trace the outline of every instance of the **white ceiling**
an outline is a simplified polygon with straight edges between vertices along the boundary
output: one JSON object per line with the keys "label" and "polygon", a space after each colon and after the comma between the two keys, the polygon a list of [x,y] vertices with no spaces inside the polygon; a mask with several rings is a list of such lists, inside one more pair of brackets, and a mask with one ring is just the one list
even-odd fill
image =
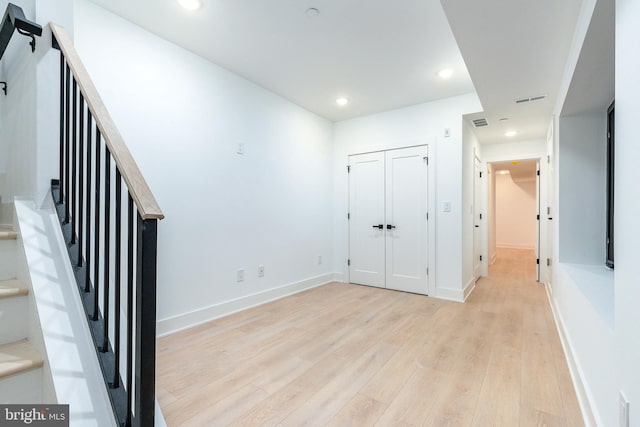
{"label": "white ceiling", "polygon": [[[490,125],[474,130],[480,142],[489,143],[545,138],[562,81],[567,56],[571,46],[582,0],[442,0],[443,6],[485,111],[481,114],[473,114],[469,119],[486,117]],[[520,104],[515,103],[516,99],[533,97],[540,95],[548,95],[544,100]],[[510,139],[504,135],[507,130],[516,130],[519,135]],[[501,122],[500,118],[510,119]]]}
{"label": "white ceiling", "polygon": [[[468,118],[487,117],[490,126],[476,129],[476,135],[483,144],[508,141],[503,132],[512,128],[519,132],[515,139],[545,138],[582,0],[441,0],[371,0],[365,1],[345,0],[204,0],[204,7],[196,12],[186,12],[173,0],[91,0],[97,4],[131,21],[144,28],[252,81],[329,120],[337,121],[471,92],[476,90],[486,111]],[[549,95],[545,100],[516,107],[514,99],[540,94]],[[456,70],[451,80],[441,80],[436,73],[447,66]],[[347,96],[351,102],[345,108],[334,104],[337,96]],[[307,17],[306,10],[312,6],[320,10],[318,17]],[[498,122],[500,117],[509,117],[508,122]]]}
{"label": "white ceiling", "polygon": [[[91,0],[97,4],[133,22],[142,27],[248,79],[321,116],[336,121],[472,92],[474,88],[438,0],[370,0],[366,1],[330,0],[203,0],[204,6],[198,12],[186,12],[173,0]],[[452,78],[446,81],[439,78],[437,72],[446,67],[453,68],[455,72]],[[345,96],[351,101],[347,107],[338,107],[334,101],[339,96]],[[310,17],[305,13],[310,6],[320,10],[318,17]]]}
{"label": "white ceiling", "polygon": [[522,160],[516,161],[495,162],[491,163],[494,173],[498,173],[501,171],[509,171],[510,178],[516,183],[520,182],[535,181],[537,168],[537,160]]}

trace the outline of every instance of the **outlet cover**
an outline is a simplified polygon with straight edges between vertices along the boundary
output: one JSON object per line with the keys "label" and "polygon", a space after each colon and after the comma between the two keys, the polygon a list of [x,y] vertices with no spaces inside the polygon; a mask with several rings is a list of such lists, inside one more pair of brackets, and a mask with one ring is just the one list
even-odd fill
{"label": "outlet cover", "polygon": [[258,277],[264,277],[265,272],[264,271],[264,266],[260,265],[262,266],[258,266]]}
{"label": "outlet cover", "polygon": [[244,269],[240,269],[238,270],[237,271],[237,282],[242,282],[244,281],[245,271]]}

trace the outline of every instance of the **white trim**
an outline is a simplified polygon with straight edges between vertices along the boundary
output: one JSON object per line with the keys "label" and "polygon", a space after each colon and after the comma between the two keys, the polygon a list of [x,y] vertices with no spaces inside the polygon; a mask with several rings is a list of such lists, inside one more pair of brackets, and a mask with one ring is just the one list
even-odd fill
{"label": "white trim", "polygon": [[437,288],[434,297],[445,300],[463,303],[465,298],[464,295],[464,291],[461,289],[441,288]]}
{"label": "white trim", "polygon": [[496,243],[496,248],[499,249],[519,249],[534,250],[535,252],[535,246],[516,245],[500,244]]}
{"label": "white trim", "polygon": [[496,261],[497,257],[497,253],[495,251],[491,257],[489,266],[490,265],[493,265]]}
{"label": "white trim", "polygon": [[[57,402],[70,405],[70,420],[72,425],[113,426],[115,421],[106,387],[80,297],[53,201],[49,193],[42,210],[37,209],[33,201],[15,200],[16,223],[19,231],[19,250],[23,251],[27,269],[25,281],[31,284],[31,296],[35,303],[35,316],[42,333],[42,342],[35,338],[32,342],[45,358],[45,369],[50,373]],[[45,400],[47,389],[45,384]]]}
{"label": "white trim", "polygon": [[474,278],[472,278],[467,284],[463,290],[463,298],[465,302],[469,296],[475,289],[475,284],[479,278],[478,279]]}
{"label": "white trim", "polygon": [[595,420],[602,420],[598,413],[595,405],[591,404],[593,401],[593,396],[587,385],[583,380],[582,370],[579,362],[575,357],[575,353],[569,337],[566,330],[562,316],[555,304],[555,300],[552,296],[550,283],[547,282],[545,287],[547,296],[551,307],[555,322],[569,370],[583,418],[586,427],[594,427],[604,425],[604,424]]}
{"label": "white trim", "polygon": [[165,319],[157,321],[157,336],[161,337],[205,323],[234,313],[254,307],[323,285],[336,281],[337,278],[342,278],[343,274],[333,273],[329,273],[322,275],[295,282],[261,292],[245,296],[232,300],[219,303],[200,309]]}

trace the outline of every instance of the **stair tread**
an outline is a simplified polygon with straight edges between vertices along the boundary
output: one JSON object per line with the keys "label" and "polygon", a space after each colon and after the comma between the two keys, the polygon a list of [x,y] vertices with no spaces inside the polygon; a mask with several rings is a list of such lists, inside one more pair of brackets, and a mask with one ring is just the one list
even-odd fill
{"label": "stair tread", "polygon": [[17,238],[17,234],[10,226],[0,225],[0,240],[10,240],[15,239]]}
{"label": "stair tread", "polygon": [[29,293],[27,288],[18,280],[14,279],[8,280],[0,280],[0,299],[26,295]]}
{"label": "stair tread", "polygon": [[27,339],[7,344],[0,345],[0,378],[2,378],[29,370],[38,368],[43,365],[43,360],[37,350],[33,347]]}

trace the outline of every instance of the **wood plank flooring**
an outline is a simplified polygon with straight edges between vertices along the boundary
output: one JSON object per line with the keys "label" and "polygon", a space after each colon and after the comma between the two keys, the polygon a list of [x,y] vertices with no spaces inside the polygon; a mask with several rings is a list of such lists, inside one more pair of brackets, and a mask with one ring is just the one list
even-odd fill
{"label": "wood plank flooring", "polygon": [[544,287],[535,282],[534,251],[503,249],[491,269],[489,278],[482,278],[465,304],[443,301],[427,297],[355,285],[330,284],[202,325],[158,340],[157,361],[157,397],[169,426],[492,426],[584,426]]}

